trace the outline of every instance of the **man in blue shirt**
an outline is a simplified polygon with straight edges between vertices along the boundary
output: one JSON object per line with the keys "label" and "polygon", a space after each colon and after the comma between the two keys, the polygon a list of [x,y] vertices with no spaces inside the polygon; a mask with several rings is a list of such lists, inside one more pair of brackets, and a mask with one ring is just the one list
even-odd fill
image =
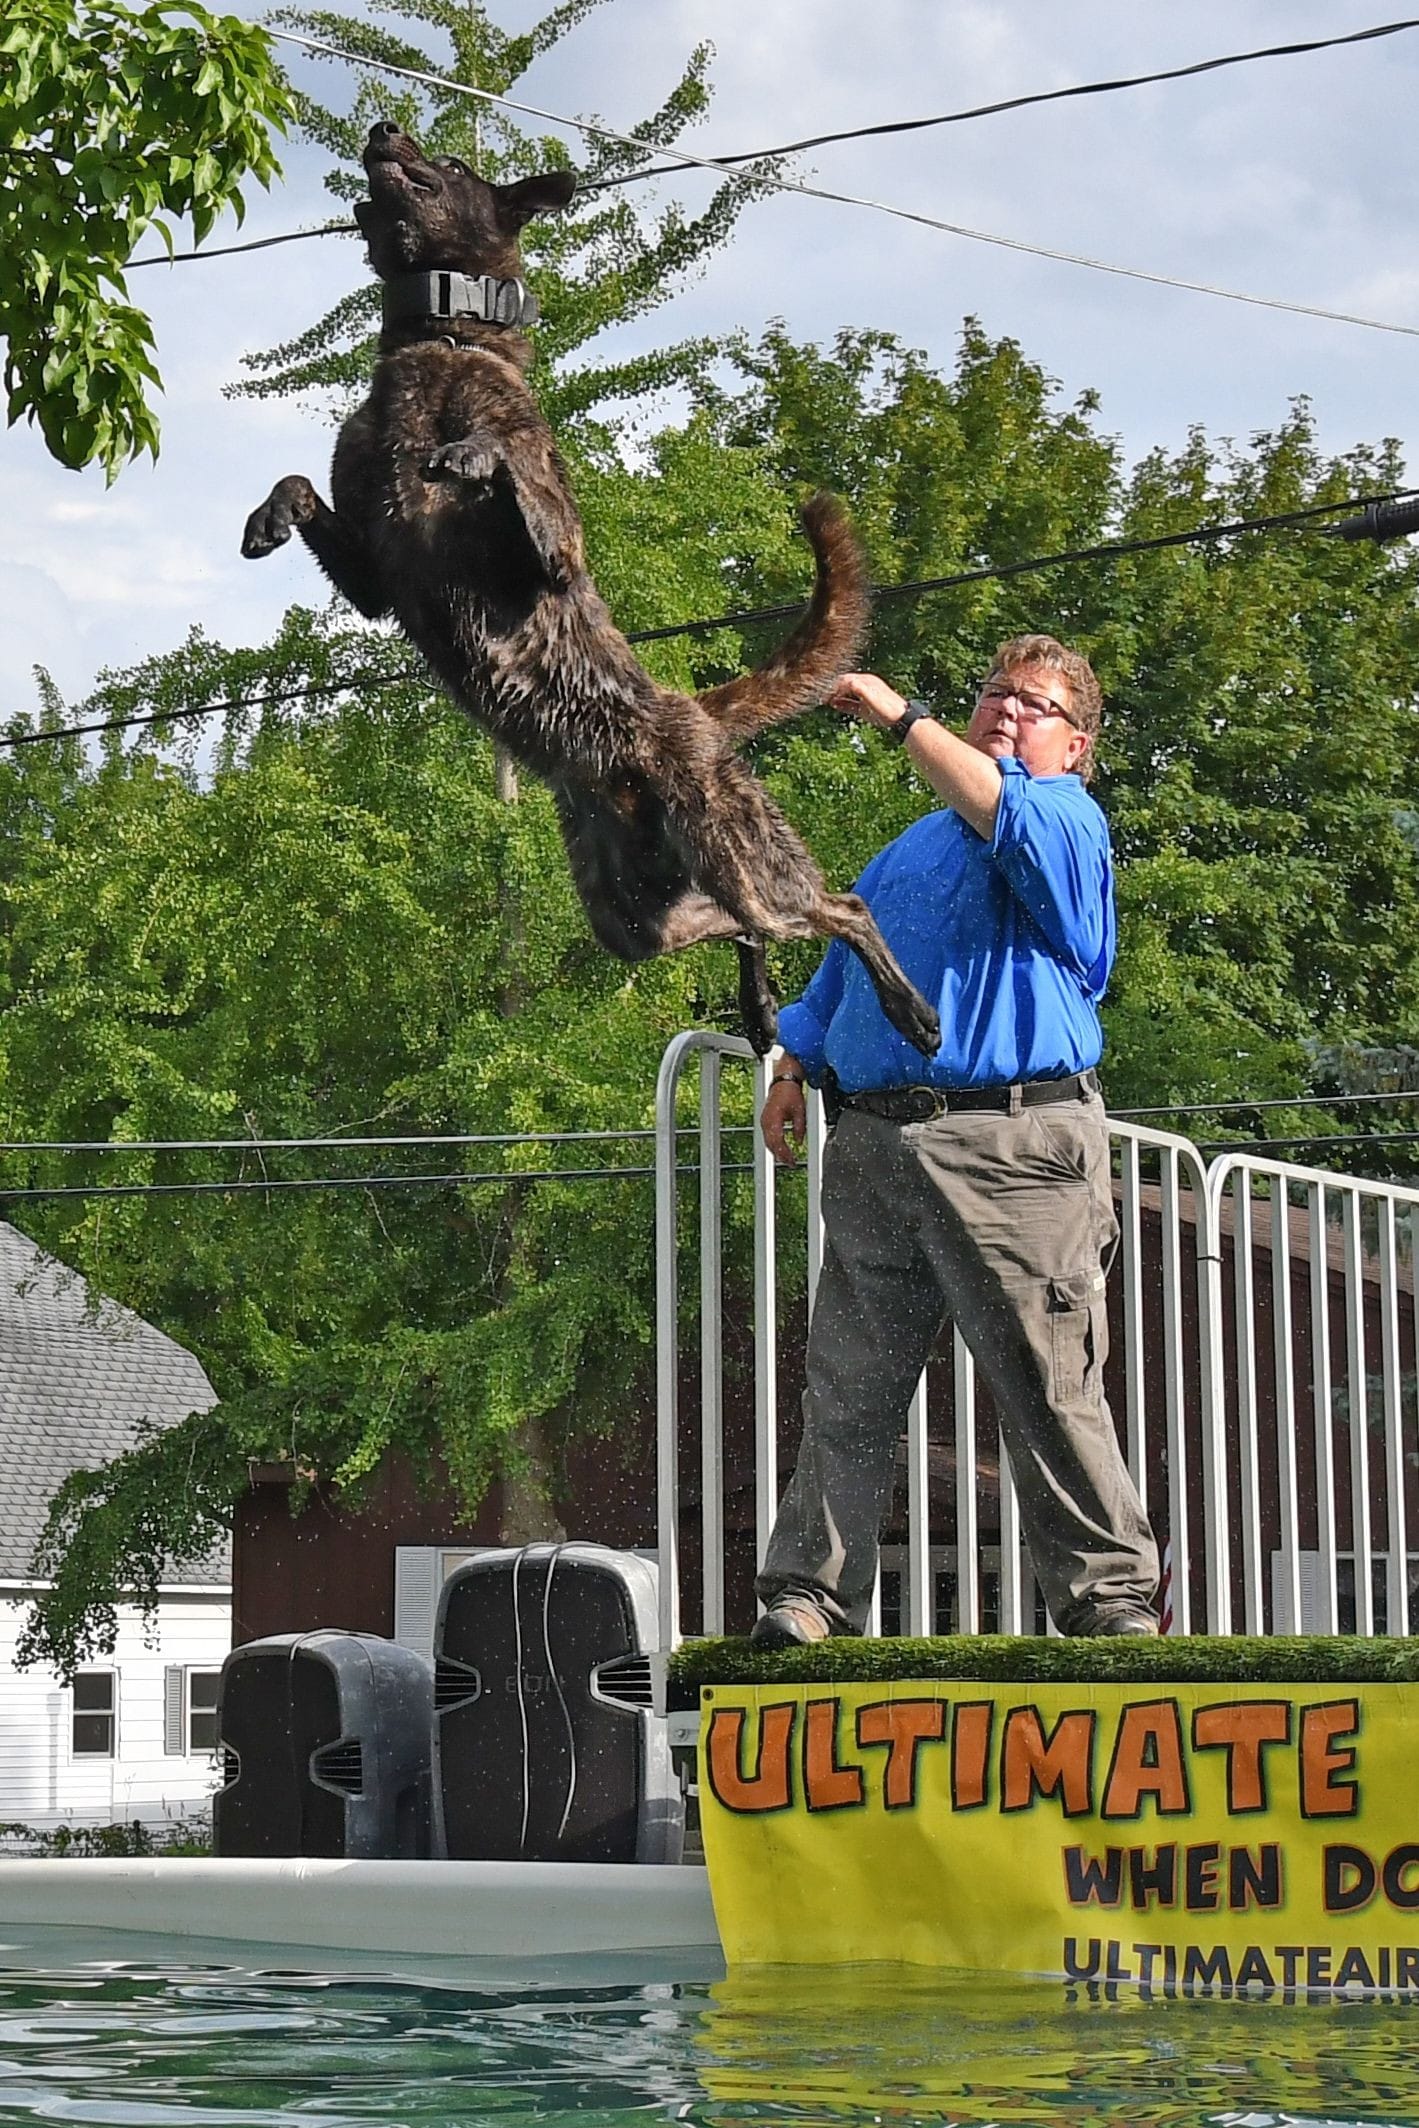
{"label": "man in blue shirt", "polygon": [[1102,704],[1089,663],[1047,635],[1002,644],[962,739],[872,674],[846,675],[828,700],[902,744],[943,803],[878,854],[856,884],[906,974],[941,1011],[942,1048],[928,1066],[884,1018],[861,964],[835,941],[801,999],[780,1013],[781,1044],[760,1126],[775,1159],[791,1163],[806,1131],[805,1083],[820,1084],[837,1119],[823,1174],[824,1259],[810,1328],[801,1453],[775,1522],[757,1592],[767,1607],[752,1636],[762,1645],[791,1645],[863,1627],[875,1577],[881,1521],[891,1498],[894,1452],[912,1390],[948,1316],[960,1327],[998,1410],[1034,1568],[1055,1624],[1065,1633],[1156,1633],[1157,1549],[1120,1449],[1101,1380],[1107,1345],[1104,1267],[1116,1240],[1105,1117],[1094,1071],[1103,1045],[1098,1010],[1115,953],[1115,912],[1108,825],[1086,788]]}

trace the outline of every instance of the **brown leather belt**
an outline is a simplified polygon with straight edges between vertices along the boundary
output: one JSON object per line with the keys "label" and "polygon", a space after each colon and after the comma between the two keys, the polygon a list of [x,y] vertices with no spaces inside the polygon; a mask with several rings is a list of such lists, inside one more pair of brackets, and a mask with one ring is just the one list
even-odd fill
{"label": "brown leather belt", "polygon": [[948,1113],[976,1111],[1012,1112],[1021,1107],[1080,1100],[1097,1091],[1098,1083],[1094,1070],[1080,1074],[997,1087],[949,1089],[925,1085],[838,1093],[840,1107],[862,1110],[892,1122],[902,1124],[929,1121]]}

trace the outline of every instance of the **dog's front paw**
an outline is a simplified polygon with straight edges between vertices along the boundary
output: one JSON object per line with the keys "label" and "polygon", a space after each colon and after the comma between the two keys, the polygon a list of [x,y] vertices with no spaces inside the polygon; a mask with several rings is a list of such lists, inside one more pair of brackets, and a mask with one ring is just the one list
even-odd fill
{"label": "dog's front paw", "polygon": [[314,514],[316,498],[310,483],[301,476],[291,476],[277,484],[265,502],[249,516],[243,533],[241,552],[245,558],[261,558],[287,542],[295,525],[308,521]]}
{"label": "dog's front paw", "polygon": [[502,461],[499,453],[491,443],[475,437],[468,437],[440,447],[426,459],[423,468],[424,477],[429,480],[449,479],[474,484],[485,484],[491,480]]}

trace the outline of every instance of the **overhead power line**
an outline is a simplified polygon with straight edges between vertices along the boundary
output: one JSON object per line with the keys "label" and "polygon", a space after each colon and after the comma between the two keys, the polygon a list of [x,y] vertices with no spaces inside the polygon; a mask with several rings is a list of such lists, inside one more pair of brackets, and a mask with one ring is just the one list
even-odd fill
{"label": "overhead power line", "polygon": [[358,234],[358,224],[350,222],[327,224],[319,228],[293,231],[231,245],[202,247],[183,252],[147,254],[129,261],[124,271],[150,266],[179,264],[258,251],[297,241],[337,234]]}
{"label": "overhead power line", "polygon": [[[34,1186],[13,1188],[0,1185],[0,1205],[19,1200],[136,1198],[406,1188],[459,1188],[485,1185],[579,1180],[642,1179],[656,1175],[654,1165],[461,1172],[430,1175],[348,1175],[284,1179],[249,1178],[196,1182]],[[753,1172],[753,1162],[723,1163],[721,1173]],[[698,1164],[680,1163],[677,1172],[698,1175]]]}
{"label": "overhead power line", "polygon": [[[1353,503],[1308,506],[1304,509],[1125,541],[1102,543],[1011,563],[991,564],[949,575],[872,588],[873,603],[1005,578],[1054,566],[1123,558],[1128,555],[1220,540],[1246,532],[1276,530],[1302,526],[1340,510],[1353,510]],[[627,639],[636,642],[664,639],[682,634],[766,620],[796,617],[803,609],[801,604],[787,604],[726,616],[711,622],[689,622],[636,632]]]}
{"label": "overhead power line", "polygon": [[[255,1152],[416,1149],[481,1146],[543,1145],[651,1140],[658,1134],[652,1126],[630,1126],[569,1131],[525,1131],[494,1133],[449,1133],[208,1139],[45,1141],[0,1141],[0,1155],[66,1154],[141,1154],[189,1152],[251,1153]],[[1126,1122],[1149,1117],[1264,1110],[1280,1107],[1335,1106],[1419,1099],[1419,1088],[1384,1093],[1314,1094],[1109,1110],[1109,1117]],[[753,1125],[722,1125],[722,1137],[750,1135]],[[677,1137],[699,1138],[699,1125],[677,1126]]]}
{"label": "overhead power line", "polygon": [[1388,1093],[1369,1092],[1346,1094],[1308,1093],[1285,1097],[1266,1097],[1252,1100],[1232,1099],[1209,1102],[1178,1103],[1160,1106],[1108,1110],[1111,1116],[1132,1121],[1153,1117],[1234,1112],[1249,1112],[1279,1108],[1324,1107],[1419,1099],[1419,1089],[1404,1089]]}
{"label": "overhead power line", "polygon": [[[1293,56],[1385,38],[1419,27],[1419,18],[1411,18],[1338,36],[1273,46],[1220,56],[1171,69],[1068,86],[1061,89],[1031,93],[934,116],[886,122],[829,132],[758,150],[730,152],[716,159],[715,167],[735,167],[755,161],[777,159],[820,146],[943,127],[1064,100],[1096,96],[1194,76],[1251,62]],[[235,245],[201,248],[181,253],[148,255],[129,262],[130,266],[149,266],[228,256],[329,234],[359,234],[357,224],[346,221]],[[658,165],[589,182],[578,187],[586,195],[679,172],[683,163]]]}
{"label": "overhead power line", "polygon": [[1235,1139],[1224,1141],[1198,1141],[1197,1150],[1202,1153],[1231,1152],[1246,1154],[1260,1154],[1286,1151],[1301,1147],[1315,1149],[1331,1149],[1359,1145],[1399,1145],[1419,1142],[1419,1131],[1399,1131],[1344,1134],[1329,1136],[1303,1136],[1264,1140]]}
{"label": "overhead power line", "polygon": [[[1371,511],[1419,494],[1417,490],[1396,490],[1378,498],[1354,498],[1251,519],[1242,519],[1139,539],[1112,542],[900,584],[872,587],[873,602],[926,594],[1068,564],[1125,558],[1129,555],[1215,541],[1253,532],[1303,527],[1339,512]],[[426,677],[416,667],[389,674],[356,674],[344,681],[270,691],[259,696],[231,698],[199,707],[158,711],[0,737],[0,747],[17,747],[161,723],[182,721],[303,698],[389,687]],[[800,616],[806,607],[798,601],[627,632],[625,641],[634,644]],[[1381,539],[1396,535],[1384,530],[1357,535]]]}
{"label": "overhead power line", "polygon": [[[865,196],[854,195],[760,172],[757,181],[771,189],[857,207],[965,239],[1092,270],[1250,305],[1419,338],[1419,328],[1268,296],[1263,296],[1102,260],[972,228]],[[268,35],[313,53],[475,99],[643,152],[647,144],[638,137],[424,70],[403,67],[285,30],[269,29]],[[675,167],[708,169],[733,178],[743,174],[730,163],[677,150],[664,149]]]}
{"label": "overhead power line", "polygon": [[268,706],[299,699],[329,696],[351,691],[367,691],[404,683],[419,676],[417,670],[411,669],[392,675],[360,674],[351,682],[332,682],[276,690],[252,697],[231,698],[199,707],[169,709],[96,721],[85,724],[0,737],[0,746],[15,746],[93,735],[154,724],[187,721],[246,708]]}
{"label": "overhead power line", "polygon": [[[195,1151],[240,1153],[305,1150],[392,1149],[599,1142],[650,1139],[657,1135],[653,1127],[639,1126],[622,1129],[589,1129],[581,1131],[429,1134],[185,1140],[27,1141],[0,1142],[0,1155],[44,1153],[163,1153]],[[678,1126],[678,1136],[698,1138],[698,1125]],[[725,1126],[722,1135],[736,1135],[752,1126]]]}
{"label": "overhead power line", "polygon": [[[1192,77],[1248,63],[1293,56],[1385,38],[1419,28],[1419,18],[1410,18],[1337,36],[1254,49],[1148,73],[1089,82],[1048,91],[1031,93],[934,116],[887,122],[824,133],[750,152],[725,155],[718,160],[729,165],[785,156],[821,146],[868,138],[877,138],[952,125],[1064,100],[1096,96]],[[592,190],[675,173],[675,165],[663,165],[598,181]]]}

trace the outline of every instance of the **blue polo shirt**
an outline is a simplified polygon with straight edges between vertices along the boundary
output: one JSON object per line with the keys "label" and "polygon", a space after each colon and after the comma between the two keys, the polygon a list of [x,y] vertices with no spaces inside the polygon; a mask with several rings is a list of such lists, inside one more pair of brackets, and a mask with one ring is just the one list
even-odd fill
{"label": "blue polo shirt", "polygon": [[1099,1061],[1103,1039],[1098,1012],[1115,954],[1116,922],[1110,843],[1105,817],[1076,774],[1034,778],[1019,762],[1006,757],[994,837],[988,842],[951,809],[923,816],[871,861],[856,884],[903,970],[940,1012],[943,1046],[929,1062],[890,1026],[860,959],[840,941],[834,941],[803,997],[780,1013],[780,1040],[815,1080],[831,1065],[844,1092],[925,1083],[948,1087],[984,1087],[1081,1072]]}

